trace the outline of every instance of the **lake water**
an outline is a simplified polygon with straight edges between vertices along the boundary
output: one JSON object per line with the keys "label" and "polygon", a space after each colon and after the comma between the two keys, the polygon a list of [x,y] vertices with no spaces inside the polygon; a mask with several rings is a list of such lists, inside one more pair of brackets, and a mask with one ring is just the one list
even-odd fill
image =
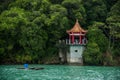
{"label": "lake water", "polygon": [[1,65],[0,68],[0,80],[120,80],[120,67],[104,67],[88,66],[76,66],[60,65],[29,65],[29,67],[43,67],[46,69],[40,70],[33,70],[19,69],[16,68],[20,68],[24,66],[22,65]]}

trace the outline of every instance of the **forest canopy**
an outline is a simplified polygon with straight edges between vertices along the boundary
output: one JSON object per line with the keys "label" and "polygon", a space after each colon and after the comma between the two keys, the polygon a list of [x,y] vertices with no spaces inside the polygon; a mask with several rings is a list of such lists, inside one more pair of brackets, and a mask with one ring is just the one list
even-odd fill
{"label": "forest canopy", "polygon": [[119,65],[120,63],[120,9],[120,0],[1,0],[0,3],[0,60],[0,64],[7,63],[5,64],[14,63],[12,64],[21,63],[26,63],[24,62],[33,63],[45,63],[51,61],[57,61],[56,57],[58,56],[58,48],[55,46],[57,45],[59,40],[62,40],[67,38],[66,30],[69,30],[74,24],[77,18],[83,28],[88,30],[88,32],[86,36],[88,40],[88,44],[86,45],[86,49],[83,55],[85,65]]}

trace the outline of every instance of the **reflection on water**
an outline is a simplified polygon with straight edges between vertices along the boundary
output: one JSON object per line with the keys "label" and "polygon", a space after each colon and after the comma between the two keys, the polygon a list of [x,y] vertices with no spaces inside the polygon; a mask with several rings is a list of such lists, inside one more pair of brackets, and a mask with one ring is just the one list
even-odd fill
{"label": "reflection on water", "polygon": [[87,66],[73,66],[57,65],[29,65],[29,67],[43,67],[46,69],[40,70],[32,70],[18,69],[16,69],[24,66],[21,65],[1,65],[0,68],[0,80],[120,80],[120,67],[103,67]]}

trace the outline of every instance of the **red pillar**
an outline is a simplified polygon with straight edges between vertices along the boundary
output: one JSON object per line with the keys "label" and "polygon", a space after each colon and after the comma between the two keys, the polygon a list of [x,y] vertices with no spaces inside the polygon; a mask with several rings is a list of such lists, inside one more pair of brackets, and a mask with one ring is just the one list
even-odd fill
{"label": "red pillar", "polygon": [[80,34],[79,38],[79,42],[81,45],[82,41],[82,36]]}
{"label": "red pillar", "polygon": [[82,41],[83,37],[81,34],[81,45],[83,42]]}
{"label": "red pillar", "polygon": [[72,45],[74,42],[74,35],[72,35]]}
{"label": "red pillar", "polygon": [[71,35],[69,33],[69,40],[71,44]]}

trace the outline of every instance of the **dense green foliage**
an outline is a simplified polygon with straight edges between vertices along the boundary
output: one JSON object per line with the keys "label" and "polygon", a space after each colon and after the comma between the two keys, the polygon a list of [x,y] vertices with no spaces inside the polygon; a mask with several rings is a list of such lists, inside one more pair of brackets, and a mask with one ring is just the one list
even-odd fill
{"label": "dense green foliage", "polygon": [[120,63],[120,32],[120,0],[1,0],[0,5],[0,60],[1,58],[0,63],[23,63],[27,62],[32,63],[44,63],[57,56],[58,54],[58,50],[56,46],[57,42],[61,39],[65,39],[68,35],[66,34],[66,30],[70,29],[74,24],[76,19],[78,19],[83,28],[88,29],[87,37],[88,39],[88,44],[86,45],[86,49],[83,55],[85,64],[94,65],[119,65]]}

